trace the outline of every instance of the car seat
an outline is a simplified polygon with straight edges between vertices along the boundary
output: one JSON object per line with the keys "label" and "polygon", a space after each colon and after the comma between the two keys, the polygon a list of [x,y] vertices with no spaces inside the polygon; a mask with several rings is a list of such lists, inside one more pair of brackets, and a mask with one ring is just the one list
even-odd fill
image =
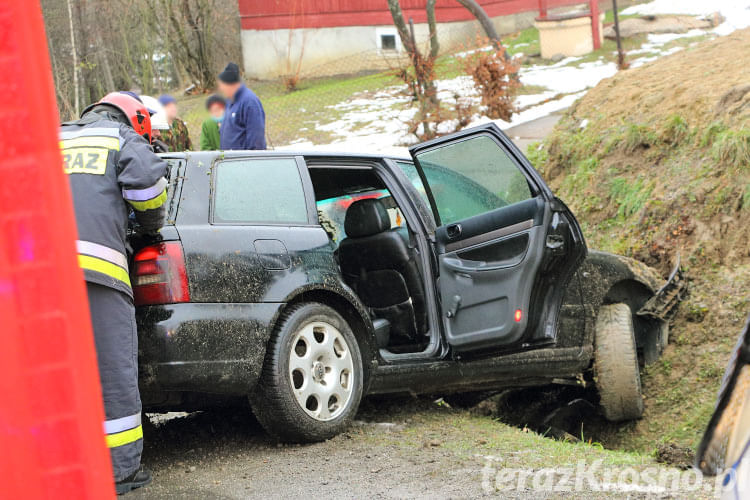
{"label": "car seat", "polygon": [[376,318],[383,318],[389,321],[392,343],[420,342],[427,329],[424,287],[415,258],[413,249],[409,248],[402,236],[392,229],[388,211],[379,199],[364,199],[354,202],[348,209],[345,217],[344,228],[347,237],[339,245],[339,261],[344,278]]}

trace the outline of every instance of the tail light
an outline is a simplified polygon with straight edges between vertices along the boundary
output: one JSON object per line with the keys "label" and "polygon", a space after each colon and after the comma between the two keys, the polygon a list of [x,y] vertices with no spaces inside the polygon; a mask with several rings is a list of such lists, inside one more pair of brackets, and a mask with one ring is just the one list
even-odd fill
{"label": "tail light", "polygon": [[190,300],[185,262],[181,244],[177,242],[165,242],[146,247],[135,254],[131,279],[133,287],[135,305],[152,305],[185,302]]}

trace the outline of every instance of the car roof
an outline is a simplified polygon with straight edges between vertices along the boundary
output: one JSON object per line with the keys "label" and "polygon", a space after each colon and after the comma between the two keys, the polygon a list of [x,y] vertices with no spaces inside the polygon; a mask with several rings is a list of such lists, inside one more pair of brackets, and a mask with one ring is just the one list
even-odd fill
{"label": "car roof", "polygon": [[306,158],[325,159],[335,158],[336,159],[351,159],[380,160],[386,158],[396,161],[405,161],[412,162],[411,158],[402,156],[372,154],[370,153],[357,153],[318,151],[273,150],[232,150],[230,151],[191,151],[176,153],[163,153],[158,156],[166,158],[190,158],[211,160],[219,156],[225,159],[229,159],[252,156],[257,157],[302,156]]}

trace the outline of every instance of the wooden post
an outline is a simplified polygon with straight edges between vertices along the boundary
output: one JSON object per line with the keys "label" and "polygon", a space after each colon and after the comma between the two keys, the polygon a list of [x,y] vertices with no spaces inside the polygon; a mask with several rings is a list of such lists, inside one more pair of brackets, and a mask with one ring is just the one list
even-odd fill
{"label": "wooden post", "polygon": [[543,20],[547,18],[547,0],[539,0],[539,19]]}
{"label": "wooden post", "polygon": [[624,52],[622,46],[619,27],[619,18],[618,11],[617,0],[613,0],[614,27],[616,36],[617,47],[618,53],[618,69],[626,69],[628,65],[625,61],[625,57]]}
{"label": "wooden post", "polygon": [[594,50],[598,50],[601,46],[600,32],[599,27],[599,11],[598,0],[589,0],[591,17],[592,29],[593,46]]}

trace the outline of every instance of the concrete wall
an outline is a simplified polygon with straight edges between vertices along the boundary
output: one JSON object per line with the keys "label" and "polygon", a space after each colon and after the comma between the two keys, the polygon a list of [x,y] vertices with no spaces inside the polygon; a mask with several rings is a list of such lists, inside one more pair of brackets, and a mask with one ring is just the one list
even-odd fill
{"label": "concrete wall", "polygon": [[[551,59],[557,56],[580,56],[591,52],[595,49],[590,17],[576,17],[572,18],[553,20],[537,20],[534,25],[539,31],[541,58]],[[599,17],[599,44],[603,43],[603,33],[602,22],[604,18],[603,12]]]}

